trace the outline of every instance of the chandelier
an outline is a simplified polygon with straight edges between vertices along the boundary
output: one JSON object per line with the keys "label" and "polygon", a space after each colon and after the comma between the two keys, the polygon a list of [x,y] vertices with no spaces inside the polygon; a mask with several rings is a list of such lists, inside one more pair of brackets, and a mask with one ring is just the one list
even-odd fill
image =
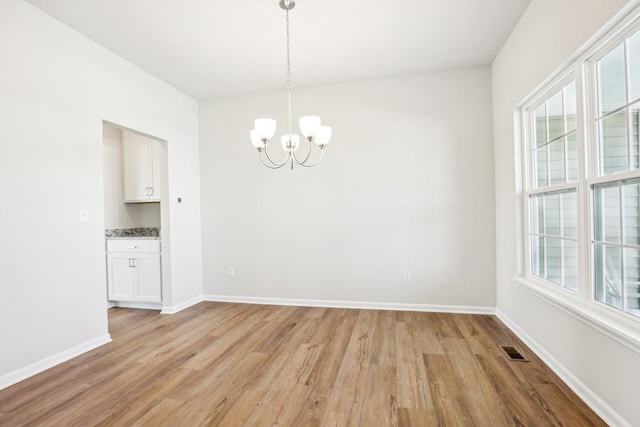
{"label": "chandelier", "polygon": [[[324,151],[331,138],[332,130],[330,126],[322,126],[320,116],[305,116],[300,118],[299,122],[300,130],[308,145],[308,151],[299,158],[296,153],[300,145],[299,136],[292,133],[291,82],[290,47],[289,22],[289,11],[295,7],[295,0],[280,0],[279,5],[286,13],[287,94],[288,98],[288,133],[281,136],[281,143],[286,156],[282,162],[277,162],[272,159],[267,149],[276,131],[276,120],[268,118],[260,118],[254,121],[254,129],[250,131],[250,140],[259,153],[261,162],[270,169],[278,169],[290,162],[291,170],[295,164],[307,167],[316,166],[322,159]],[[309,162],[314,143],[320,150],[320,157],[314,162]]]}

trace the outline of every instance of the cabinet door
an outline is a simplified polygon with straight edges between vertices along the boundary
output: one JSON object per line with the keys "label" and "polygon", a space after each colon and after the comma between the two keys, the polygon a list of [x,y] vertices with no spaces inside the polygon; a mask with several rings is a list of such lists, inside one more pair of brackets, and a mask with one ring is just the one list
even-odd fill
{"label": "cabinet door", "polygon": [[147,302],[161,302],[161,277],[160,254],[137,254],[134,262],[137,286],[136,293],[136,300]]}
{"label": "cabinet door", "polygon": [[160,142],[155,140],[149,140],[149,169],[150,167],[149,176],[149,195],[148,199],[151,201],[160,201],[161,177],[161,152],[162,148]]}
{"label": "cabinet door", "polygon": [[160,142],[138,135],[130,133],[123,133],[122,159],[123,163],[123,189],[125,202],[141,202],[160,201]]}
{"label": "cabinet door", "polygon": [[132,265],[131,260],[131,255],[124,253],[118,253],[116,254],[108,254],[107,258],[108,274],[108,299],[114,301],[132,301],[135,297],[135,291],[134,287],[135,281],[134,272],[130,265]]}

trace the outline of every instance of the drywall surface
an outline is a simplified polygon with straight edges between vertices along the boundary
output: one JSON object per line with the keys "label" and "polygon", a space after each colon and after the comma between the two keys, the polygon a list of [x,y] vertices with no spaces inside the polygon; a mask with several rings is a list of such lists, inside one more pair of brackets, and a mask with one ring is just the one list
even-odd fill
{"label": "drywall surface", "polygon": [[[492,132],[489,67],[483,67],[302,89],[293,91],[293,131],[299,133],[297,119],[308,114],[320,115],[324,123],[333,127],[333,137],[320,164],[316,168],[288,167],[273,171],[263,166],[248,137],[256,117],[276,118],[279,126],[270,151],[274,160],[284,158],[279,136],[286,132],[286,92],[278,92],[210,101],[201,104],[201,171],[203,234],[204,291],[206,295],[305,300],[415,304],[444,306],[495,307],[494,213]],[[411,282],[403,282],[405,270],[411,271]],[[234,267],[235,277],[229,278],[227,267]]]}
{"label": "drywall surface", "polygon": [[616,424],[621,418],[634,425],[640,425],[640,416],[633,390],[640,381],[640,372],[636,369],[622,369],[622,367],[640,366],[640,355],[591,326],[520,286],[514,285],[511,279],[520,273],[522,262],[522,236],[520,220],[522,212],[520,165],[521,154],[514,127],[514,113],[518,105],[539,85],[565,63],[628,2],[620,0],[533,0],[494,62],[492,68],[495,150],[496,216],[496,243],[498,308],[517,330],[538,344],[537,350],[547,355],[547,360],[553,359],[558,366],[582,388],[591,404],[597,403],[601,413],[609,410]]}
{"label": "drywall surface", "polygon": [[[0,313],[0,387],[84,349],[108,341],[104,244],[103,176],[103,119],[168,141],[169,194],[181,194],[185,203],[168,207],[163,219],[171,227],[171,238],[163,242],[164,280],[171,285],[164,296],[172,306],[201,295],[199,174],[198,169],[198,106],[197,102],[130,64],[30,5],[18,0],[5,0],[0,3],[0,50],[3,60],[0,69],[0,128],[3,132],[0,168],[1,219],[4,231],[0,243],[0,299],[2,306]],[[88,212],[88,223],[80,223],[80,209]]]}

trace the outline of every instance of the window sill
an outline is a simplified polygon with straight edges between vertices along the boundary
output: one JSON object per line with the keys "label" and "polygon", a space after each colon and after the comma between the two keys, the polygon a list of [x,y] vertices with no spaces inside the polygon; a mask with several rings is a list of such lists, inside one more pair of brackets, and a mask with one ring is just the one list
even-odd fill
{"label": "window sill", "polygon": [[510,283],[519,287],[535,295],[570,315],[629,348],[634,351],[640,353],[640,318],[636,318],[597,302],[585,300],[582,296],[575,294],[565,289],[541,282],[534,279],[521,276],[516,276],[511,279]]}

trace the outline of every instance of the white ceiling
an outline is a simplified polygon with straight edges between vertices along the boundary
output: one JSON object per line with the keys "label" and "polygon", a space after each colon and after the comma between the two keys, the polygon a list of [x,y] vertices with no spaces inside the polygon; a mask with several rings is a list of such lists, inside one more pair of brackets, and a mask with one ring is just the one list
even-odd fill
{"label": "white ceiling", "polygon": [[[278,0],[27,0],[27,1],[128,60],[198,100],[281,89],[286,88],[285,12],[278,6]],[[297,0],[296,6],[290,13],[293,87],[299,87],[416,73],[434,70],[490,64],[531,0]]]}

